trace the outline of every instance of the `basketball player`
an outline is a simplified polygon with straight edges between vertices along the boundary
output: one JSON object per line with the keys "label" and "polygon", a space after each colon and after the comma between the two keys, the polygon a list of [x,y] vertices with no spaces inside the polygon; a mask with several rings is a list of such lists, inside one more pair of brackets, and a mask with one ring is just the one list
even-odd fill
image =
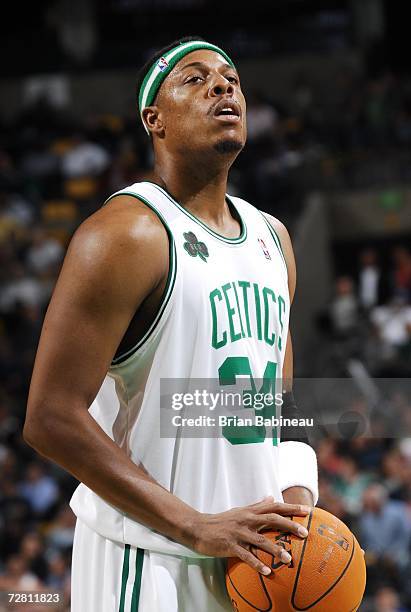
{"label": "basketball player", "polygon": [[[79,227],[71,241],[44,323],[30,389],[24,439],[42,454],[56,462],[81,481],[70,502],[77,517],[72,564],[72,612],[217,612],[231,609],[224,585],[225,557],[238,557],[263,574],[271,573],[252,551],[259,547],[284,563],[290,563],[290,555],[258,532],[265,526],[305,537],[308,533],[291,518],[306,515],[317,500],[317,470],[314,450],[303,441],[278,442],[262,428],[250,427],[245,438],[239,437],[235,427],[223,427],[218,437],[160,437],[160,379],[219,379],[232,387],[242,378],[271,390],[281,376],[292,376],[292,353],[288,327],[290,306],[295,288],[295,265],[289,236],[283,225],[243,200],[226,194],[228,171],[246,141],[246,105],[235,66],[225,51],[200,39],[183,39],[162,50],[143,68],[138,89],[141,120],[151,138],[155,160],[154,181],[137,183],[117,192]],[[284,395],[283,410],[297,411],[289,392]]]}

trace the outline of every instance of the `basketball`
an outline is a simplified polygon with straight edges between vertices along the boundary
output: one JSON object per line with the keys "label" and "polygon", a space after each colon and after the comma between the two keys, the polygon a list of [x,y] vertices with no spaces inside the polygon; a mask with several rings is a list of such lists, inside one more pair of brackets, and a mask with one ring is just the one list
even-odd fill
{"label": "basketball", "polygon": [[279,562],[270,554],[259,549],[251,550],[257,557],[273,570],[268,577],[258,573],[241,560],[234,558],[229,559],[226,576],[226,585],[234,610],[241,612],[257,611],[266,612],[312,611],[319,612],[355,612],[360,605],[365,590],[366,572],[364,557],[357,540],[345,524],[333,515],[319,508],[315,508],[307,517],[294,517],[293,520],[306,526],[309,533],[306,539],[301,539],[288,533],[269,531],[264,532],[265,536],[279,544],[291,554],[293,560],[287,565]]}

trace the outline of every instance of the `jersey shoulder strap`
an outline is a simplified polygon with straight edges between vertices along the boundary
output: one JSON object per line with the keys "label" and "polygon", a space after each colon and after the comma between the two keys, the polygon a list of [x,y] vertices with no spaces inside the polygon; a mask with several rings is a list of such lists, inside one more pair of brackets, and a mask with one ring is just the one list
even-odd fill
{"label": "jersey shoulder strap", "polygon": [[120,190],[114,193],[105,201],[103,205],[107,204],[113,198],[120,195],[126,195],[137,198],[144,203],[157,214],[166,226],[172,226],[177,217],[181,214],[178,208],[167,194],[163,190],[153,183],[146,181],[135,183]]}
{"label": "jersey shoulder strap", "polygon": [[230,195],[229,198],[232,201],[246,223],[250,233],[250,231],[259,239],[265,239],[267,236],[272,239],[287,271],[287,265],[280,237],[271,223],[267,215],[263,212],[247,201],[239,197]]}

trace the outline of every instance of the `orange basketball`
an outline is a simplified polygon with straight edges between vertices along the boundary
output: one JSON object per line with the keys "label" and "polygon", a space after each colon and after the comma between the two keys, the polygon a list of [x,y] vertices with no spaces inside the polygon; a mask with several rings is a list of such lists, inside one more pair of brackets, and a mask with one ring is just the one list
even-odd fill
{"label": "orange basketball", "polygon": [[265,536],[279,544],[291,554],[292,560],[288,566],[278,562],[273,556],[259,549],[253,549],[253,553],[273,570],[268,577],[258,573],[240,560],[235,558],[229,559],[226,577],[227,589],[234,609],[238,612],[282,612],[299,611],[322,612],[355,612],[360,605],[365,590],[366,572],[364,557],[356,538],[344,523],[331,514],[316,507],[307,517],[293,517],[293,520],[306,526],[309,533],[305,540],[286,533],[270,531],[264,532]]}

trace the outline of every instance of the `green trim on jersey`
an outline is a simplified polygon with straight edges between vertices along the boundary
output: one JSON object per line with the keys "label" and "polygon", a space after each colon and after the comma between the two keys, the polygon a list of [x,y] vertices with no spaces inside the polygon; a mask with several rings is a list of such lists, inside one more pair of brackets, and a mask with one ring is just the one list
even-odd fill
{"label": "green trim on jersey", "polygon": [[130,545],[126,543],[125,547],[123,560],[122,577],[121,590],[119,608],[119,612],[125,612],[125,603],[126,589],[129,573],[129,565],[130,549]]}
{"label": "green trim on jersey", "polygon": [[226,198],[236,212],[240,220],[241,228],[241,233],[239,237],[235,238],[228,238],[216,232],[195,216],[186,209],[169,194],[165,189],[150,181],[143,181],[152,185],[158,189],[165,196],[186,215],[193,221],[200,225],[203,229],[216,238],[230,244],[241,244],[247,239],[247,227],[243,219],[238,210],[227,194]]}
{"label": "green trim on jersey", "polygon": [[125,360],[138,351],[153,333],[158,324],[171,296],[175,283],[177,268],[177,263],[176,248],[174,238],[170,228],[162,215],[153,204],[148,201],[145,197],[137,194],[126,191],[122,191],[114,194],[105,201],[104,205],[108,203],[112,198],[122,195],[131,196],[147,205],[159,218],[166,230],[169,240],[169,268],[166,286],[164,291],[158,311],[153,321],[146,332],[136,345],[132,347],[112,360],[110,369],[122,366]]}
{"label": "green trim on jersey", "polygon": [[286,267],[288,273],[288,269],[286,261],[281,244],[280,238],[279,237],[277,233],[262,211],[259,211],[261,214],[263,218],[269,229],[273,239],[282,258]]}
{"label": "green trim on jersey", "polygon": [[[136,555],[135,575],[131,601],[130,608],[130,612],[138,612],[141,587],[142,575],[144,556],[144,549],[137,548]],[[124,551],[121,585],[119,608],[118,612],[126,612],[125,608],[125,604],[127,584],[129,578],[130,562],[130,552],[131,546],[126,543]]]}
{"label": "green trim on jersey", "polygon": [[144,550],[138,547],[136,557],[136,563],[135,578],[132,595],[131,606],[131,612],[138,612],[139,602],[140,596],[142,575],[144,556]]}

